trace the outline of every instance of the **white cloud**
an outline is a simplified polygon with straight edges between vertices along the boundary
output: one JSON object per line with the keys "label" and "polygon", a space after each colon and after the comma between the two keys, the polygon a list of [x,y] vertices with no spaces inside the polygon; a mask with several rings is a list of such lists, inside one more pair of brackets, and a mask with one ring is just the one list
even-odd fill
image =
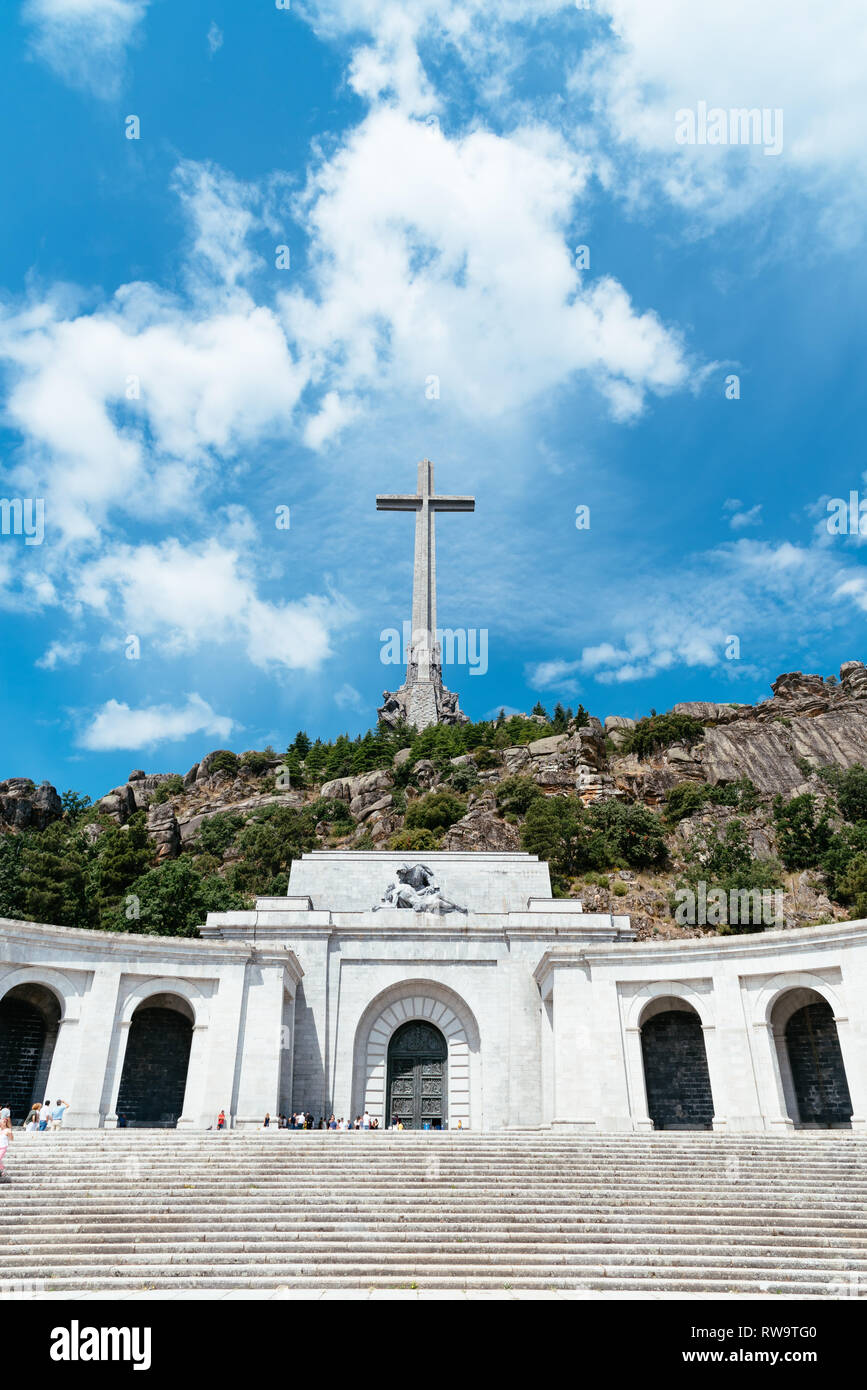
{"label": "white cloud", "polygon": [[382,107],[371,114],[332,158],[315,169],[296,211],[313,237],[309,256],[317,293],[292,290],[280,295],[284,324],[316,381],[335,373],[346,390],[403,390],[423,401],[426,378],[439,376],[442,396],[463,412],[492,417],[524,403],[581,372],[589,374],[606,396],[617,419],[637,414],[648,391],[663,393],[686,385],[688,372],[678,334],[664,326],[653,312],[638,312],[625,289],[611,277],[583,283],[565,236],[589,172],[588,163],[547,127],[526,127],[505,138],[480,129],[450,140],[439,129]]}
{"label": "white cloud", "polygon": [[257,593],[254,555],[228,546],[214,538],[186,548],[174,538],[159,545],[119,546],[81,569],[74,597],[85,608],[120,622],[125,632],[153,642],[162,651],[174,655],[194,651],[206,645],[242,644],[251,663],[265,670],[317,670],[331,654],[331,634],[348,619],[349,608],[337,598],[308,595],[299,600],[274,604],[262,600]]}
{"label": "white cloud", "polygon": [[35,662],[36,666],[44,669],[53,670],[60,666],[77,665],[81,660],[86,650],[85,644],[78,642],[66,642],[60,639],[51,643],[44,655]]}
{"label": "white cloud", "polygon": [[349,84],[362,97],[370,101],[389,99],[409,114],[424,114],[435,110],[440,102],[420,60],[419,49],[422,44],[437,43],[453,61],[455,50],[465,62],[502,53],[508,25],[542,20],[574,5],[574,0],[499,0],[493,5],[487,0],[301,0],[296,9],[322,37],[348,39],[356,44],[350,66]]}
{"label": "white cloud", "polygon": [[193,734],[203,733],[226,741],[236,724],[230,717],[217,715],[209,704],[198,693],[189,693],[184,706],[177,708],[164,704],[135,709],[111,698],[98,710],[78,740],[79,746],[97,752],[150,747],[160,743],[182,740]]}
{"label": "white cloud", "polygon": [[337,391],[330,391],[325,394],[318,414],[310,418],[304,430],[304,442],[310,448],[317,451],[334,438],[359,415],[361,408],[357,401],[349,397],[341,397]]}
{"label": "white cloud", "polygon": [[125,51],[136,40],[150,0],[23,0],[22,17],[33,29],[33,46],[38,54],[56,74],[72,85],[107,99],[117,96],[122,83]]}
{"label": "white cloud", "polygon": [[360,693],[351,684],[345,683],[336,692],[334,698],[339,708],[362,711],[367,707]]}
{"label": "white cloud", "polygon": [[729,520],[730,527],[735,530],[762,524],[762,504],[756,504],[751,509],[734,511]]}
{"label": "white cloud", "polygon": [[[829,235],[847,241],[857,234],[867,165],[867,111],[863,99],[864,72],[867,67],[867,12],[860,0],[844,0],[820,10],[811,0],[731,0],[725,5],[699,5],[690,0],[594,0],[593,9],[611,25],[580,63],[571,80],[573,95],[594,101],[596,114],[608,127],[615,140],[614,158],[630,172],[617,181],[623,189],[636,178],[646,194],[663,194],[685,210],[715,219],[735,216],[790,187],[800,188],[817,197]],[[711,107],[783,110],[784,144],[780,156],[766,157],[759,146],[675,145],[675,111],[696,108],[699,100]]]}
{"label": "white cloud", "polygon": [[579,660],[568,661],[560,659],[553,659],[527,665],[525,669],[525,676],[530,687],[537,690],[561,690],[565,693],[576,693],[579,687],[573,676],[582,667]]}
{"label": "white cloud", "polygon": [[[157,514],[188,509],[198,481],[211,470],[213,456],[231,456],[270,433],[283,432],[304,382],[273,312],[246,299],[204,316],[166,300],[149,286],[124,286],[104,309],[68,319],[51,303],[0,321],[0,355],[11,369],[12,384],[7,401],[7,421],[23,434],[27,447],[15,475],[24,489],[40,481],[52,527],[70,540],[93,540],[112,509]],[[138,399],[127,399],[129,390],[140,392]]]}
{"label": "white cloud", "polygon": [[207,34],[207,41],[209,53],[211,57],[222,47],[224,40],[223,34],[216,22],[212,21]]}

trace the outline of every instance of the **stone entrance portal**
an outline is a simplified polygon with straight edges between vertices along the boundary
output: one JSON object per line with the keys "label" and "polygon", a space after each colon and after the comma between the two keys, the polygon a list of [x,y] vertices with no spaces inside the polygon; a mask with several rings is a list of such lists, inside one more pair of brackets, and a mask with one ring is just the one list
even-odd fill
{"label": "stone entrance portal", "polygon": [[191,1011],[186,1001],[177,996],[155,995],[137,1008],[131,1023],[117,1104],[117,1113],[124,1116],[127,1125],[134,1127],[175,1127],[183,1109],[193,1031]]}
{"label": "stone entrance portal", "polygon": [[851,1120],[852,1106],[832,1008],[827,1001],[817,996],[815,1000],[796,1010],[786,1023],[785,1034],[797,1109],[796,1123],[801,1125],[827,1127],[848,1126]]}
{"label": "stone entrance portal", "polygon": [[12,989],[0,1003],[0,1103],[9,1105],[13,1122],[24,1121],[32,1103],[45,1100],[49,1069],[59,1026],[60,1010],[56,997],[50,990],[35,984],[26,984]]}
{"label": "stone entrance portal", "polygon": [[425,1022],[411,1021],[397,1029],[391,1039],[388,1051],[387,1117],[389,1125],[395,1116],[408,1129],[443,1129],[446,1121],[447,1073],[447,1044],[440,1030]]}
{"label": "stone entrance portal", "polygon": [[648,1113],[656,1129],[711,1129],[714,1109],[703,1031],[699,1015],[683,1000],[659,1000],[660,1010],[644,1020],[641,1031]]}

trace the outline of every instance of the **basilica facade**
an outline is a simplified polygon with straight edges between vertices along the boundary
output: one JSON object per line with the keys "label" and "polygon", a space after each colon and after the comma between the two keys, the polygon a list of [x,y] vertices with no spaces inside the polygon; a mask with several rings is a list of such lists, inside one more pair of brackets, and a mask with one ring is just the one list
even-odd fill
{"label": "basilica facade", "polygon": [[254,911],[210,914],[197,940],[84,931],[10,920],[0,922],[0,1098],[21,1118],[34,1100],[64,1098],[70,1127],[155,1126],[208,1129],[222,1110],[232,1128],[260,1127],[265,1113],[352,1117],[366,1110],[385,1127],[398,1118],[409,1128],[648,1131],[674,1128],[781,1133],[803,1127],[864,1127],[867,1116],[867,922],[636,943],[628,916],[584,913],[578,901],[552,898],[548,865],[525,853],[429,853],[421,866],[387,851],[337,851],[307,853],[293,864],[287,897],[259,899]]}

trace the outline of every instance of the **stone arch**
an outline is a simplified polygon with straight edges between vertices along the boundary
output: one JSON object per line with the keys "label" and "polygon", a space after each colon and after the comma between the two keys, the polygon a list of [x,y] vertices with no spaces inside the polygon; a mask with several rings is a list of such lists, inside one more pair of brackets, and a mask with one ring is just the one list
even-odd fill
{"label": "stone arch", "polygon": [[663,1007],[672,1007],[669,1002],[659,1005],[657,1001],[675,1001],[692,1008],[699,1018],[704,1029],[713,1028],[715,1023],[710,997],[687,982],[667,980],[645,985],[630,1000],[626,1018],[626,1028],[640,1028],[644,1022]]}
{"label": "stone arch", "polygon": [[[807,991],[820,995],[832,1007],[835,1022],[844,1022],[848,1018],[840,993],[822,977],[808,972],[793,972],[776,976],[766,982],[758,994],[754,1011],[754,1023],[779,1026],[784,1014],[778,1008],[784,997],[793,991]],[[792,1010],[799,1005],[795,1003]]]}
{"label": "stone arch", "polygon": [[26,967],[11,972],[0,979],[0,1003],[8,993],[22,985],[34,985],[41,986],[55,996],[60,1010],[59,1022],[79,1019],[81,996],[79,986],[63,972],[52,968]]}
{"label": "stone arch", "polygon": [[24,1121],[32,1105],[45,1099],[52,1059],[63,1014],[63,1005],[55,990],[36,979],[9,984],[7,979],[0,1003],[0,1103],[9,1105],[13,1121]]}
{"label": "stone arch", "polygon": [[[124,999],[119,1021],[122,1026],[130,1024],[134,1015],[141,1005],[155,996],[161,995],[183,1001],[190,1013],[193,1027],[202,1027],[207,1025],[207,998],[197,983],[187,980],[168,977],[149,980],[136,985]],[[167,1004],[162,1007],[174,1007]]]}
{"label": "stone arch", "polygon": [[194,1006],[187,994],[174,987],[175,982],[150,982],[150,986],[169,983],[170,989],[147,988],[139,998],[126,1000],[124,1007],[124,1021],[128,1020],[128,1031],[116,1107],[118,1116],[123,1116],[128,1125],[140,1127],[175,1127],[183,1111],[196,1018]]}
{"label": "stone arch", "polygon": [[696,991],[689,991],[693,998],[685,999],[683,990],[672,994],[658,986],[649,998],[645,995],[638,1014],[647,1111],[655,1129],[707,1129],[713,1126],[714,1106],[705,1036],[705,1024],[695,1003]]}
{"label": "stone arch", "polygon": [[472,1011],[463,999],[448,987],[430,980],[418,979],[398,983],[383,991],[370,1003],[360,1019],[356,1032],[353,1077],[353,1114],[365,1109],[383,1125],[389,1120],[385,1114],[388,1047],[393,1034],[402,1024],[415,1020],[431,1023],[443,1034],[447,1045],[448,1124],[452,1128],[481,1127],[480,1082],[480,1043],[478,1026]]}
{"label": "stone arch", "polygon": [[826,1128],[850,1126],[853,1110],[837,1028],[836,1012],[824,992],[801,985],[777,995],[771,1011],[771,1023],[788,1115],[795,1125]]}

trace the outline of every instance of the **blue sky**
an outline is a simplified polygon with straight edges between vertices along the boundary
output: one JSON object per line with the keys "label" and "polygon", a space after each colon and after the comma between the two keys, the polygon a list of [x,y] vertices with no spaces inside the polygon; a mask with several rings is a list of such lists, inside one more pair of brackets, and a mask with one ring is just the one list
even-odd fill
{"label": "blue sky", "polygon": [[[0,777],[28,775],[99,795],[135,767],[182,771],[211,747],[284,746],[300,726],[325,737],[369,728],[383,689],[403,677],[380,660],[380,633],[410,616],[412,519],[375,512],[376,492],[412,490],[418,458],[435,460],[438,490],[476,494],[475,515],[444,516],[438,530],[440,624],[488,632],[488,671],[446,670],[469,715],[581,701],[593,712],[639,715],[682,699],[757,700],[782,670],[836,671],[842,660],[863,657],[867,584],[858,537],[828,534],[827,501],[864,488],[863,417],[866,14],[851,0],[822,15],[805,0],[697,8],[691,0],[599,0],[587,7],[550,0],[294,0],[287,10],[267,0],[15,0],[0,20],[3,220],[0,224],[0,497],[44,500],[44,542],[0,534],[0,623],[4,634]],[[678,144],[675,113],[701,104],[782,112],[782,151],[766,155],[762,144]],[[591,508],[588,529],[574,526],[579,504]],[[279,506],[290,507],[289,530],[274,525]],[[740,378],[740,398],[726,399],[726,379]]]}

